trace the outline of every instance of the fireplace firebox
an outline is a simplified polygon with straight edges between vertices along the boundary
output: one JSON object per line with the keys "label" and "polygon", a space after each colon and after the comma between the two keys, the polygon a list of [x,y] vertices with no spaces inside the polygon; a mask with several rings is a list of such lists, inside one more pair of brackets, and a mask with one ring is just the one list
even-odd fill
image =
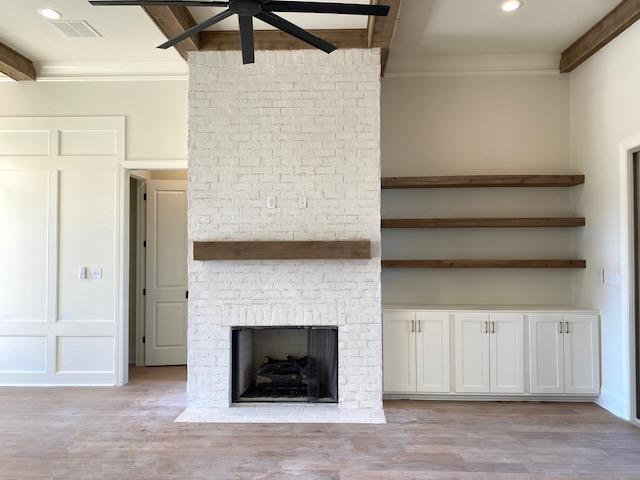
{"label": "fireplace firebox", "polygon": [[232,332],[232,367],[231,390],[233,402],[293,402],[338,403],[338,327],[233,327]]}

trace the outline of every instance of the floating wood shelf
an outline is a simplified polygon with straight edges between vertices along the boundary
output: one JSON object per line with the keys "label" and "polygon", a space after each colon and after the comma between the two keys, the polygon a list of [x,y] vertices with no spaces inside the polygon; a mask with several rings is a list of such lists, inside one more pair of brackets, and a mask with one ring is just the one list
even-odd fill
{"label": "floating wood shelf", "polygon": [[453,260],[382,260],[382,268],[435,269],[459,269],[502,268],[507,269],[511,268],[534,269],[557,269],[564,268],[581,269],[586,268],[586,260],[562,260],[558,259],[552,260],[482,260],[457,259]]}
{"label": "floating wood shelf", "polygon": [[550,227],[580,227],[586,224],[585,218],[581,217],[572,217],[568,218],[433,218],[411,219],[386,219],[382,220],[382,228],[394,229],[445,228],[527,228]]}
{"label": "floating wood shelf", "polygon": [[381,185],[382,189],[430,188],[465,188],[488,187],[569,187],[584,184],[585,180],[585,175],[479,175],[475,176],[438,176],[416,177],[387,177],[382,179]]}
{"label": "floating wood shelf", "polygon": [[359,240],[357,241],[228,241],[194,242],[194,260],[272,260],[329,259],[371,259],[371,246],[369,240]]}

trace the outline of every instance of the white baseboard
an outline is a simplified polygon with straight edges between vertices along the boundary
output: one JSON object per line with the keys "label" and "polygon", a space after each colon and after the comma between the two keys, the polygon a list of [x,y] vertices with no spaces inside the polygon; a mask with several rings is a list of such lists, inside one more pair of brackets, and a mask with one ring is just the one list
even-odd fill
{"label": "white baseboard", "polygon": [[383,400],[404,400],[439,401],[492,401],[490,402],[505,401],[514,402],[519,401],[524,402],[528,401],[543,402],[582,402],[595,403],[598,397],[591,395],[545,395],[523,394],[502,394],[500,395],[494,394],[411,394],[388,393],[383,395]]}
{"label": "white baseboard", "polygon": [[614,415],[618,417],[627,420],[631,420],[625,412],[625,403],[620,395],[612,391],[602,387],[601,394],[597,399],[595,403],[596,403],[600,406]]}

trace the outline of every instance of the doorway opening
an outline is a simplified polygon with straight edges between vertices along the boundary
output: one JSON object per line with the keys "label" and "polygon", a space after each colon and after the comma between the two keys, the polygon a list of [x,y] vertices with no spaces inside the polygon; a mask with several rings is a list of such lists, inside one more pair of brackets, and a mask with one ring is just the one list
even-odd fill
{"label": "doorway opening", "polygon": [[153,366],[186,365],[187,355],[187,305],[188,293],[187,270],[187,170],[130,170],[129,175],[129,272],[128,363],[137,367]]}

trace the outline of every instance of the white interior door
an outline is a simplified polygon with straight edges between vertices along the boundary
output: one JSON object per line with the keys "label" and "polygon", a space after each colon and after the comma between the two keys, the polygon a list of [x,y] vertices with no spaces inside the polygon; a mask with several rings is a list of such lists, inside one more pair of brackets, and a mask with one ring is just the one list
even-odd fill
{"label": "white interior door", "polygon": [[183,180],[148,180],[147,185],[146,281],[145,337],[145,364],[150,366],[165,365],[186,365],[187,351],[186,342],[187,320],[187,182]]}
{"label": "white interior door", "polygon": [[417,391],[425,393],[438,392],[450,392],[450,338],[449,334],[450,328],[449,312],[417,312],[416,317],[417,326],[416,331]]}
{"label": "white interior door", "polygon": [[563,317],[561,313],[546,313],[542,314],[529,314],[529,354],[530,388],[531,393],[564,393],[564,350]]}
{"label": "white interior door", "polygon": [[396,314],[384,314],[383,319],[383,379],[385,392],[416,392],[416,352],[415,329],[415,313],[398,313]]}
{"label": "white interior door", "polygon": [[464,393],[484,393],[490,391],[490,351],[489,315],[482,313],[462,313],[455,315],[455,353],[456,391]]}
{"label": "white interior door", "polygon": [[564,314],[564,347],[565,369],[565,392],[571,394],[598,394],[600,389],[599,368],[599,346],[598,315],[573,314]]}
{"label": "white interior door", "polygon": [[499,313],[490,315],[490,338],[491,392],[502,393],[524,393],[524,337],[523,333],[524,315],[515,313]]}

